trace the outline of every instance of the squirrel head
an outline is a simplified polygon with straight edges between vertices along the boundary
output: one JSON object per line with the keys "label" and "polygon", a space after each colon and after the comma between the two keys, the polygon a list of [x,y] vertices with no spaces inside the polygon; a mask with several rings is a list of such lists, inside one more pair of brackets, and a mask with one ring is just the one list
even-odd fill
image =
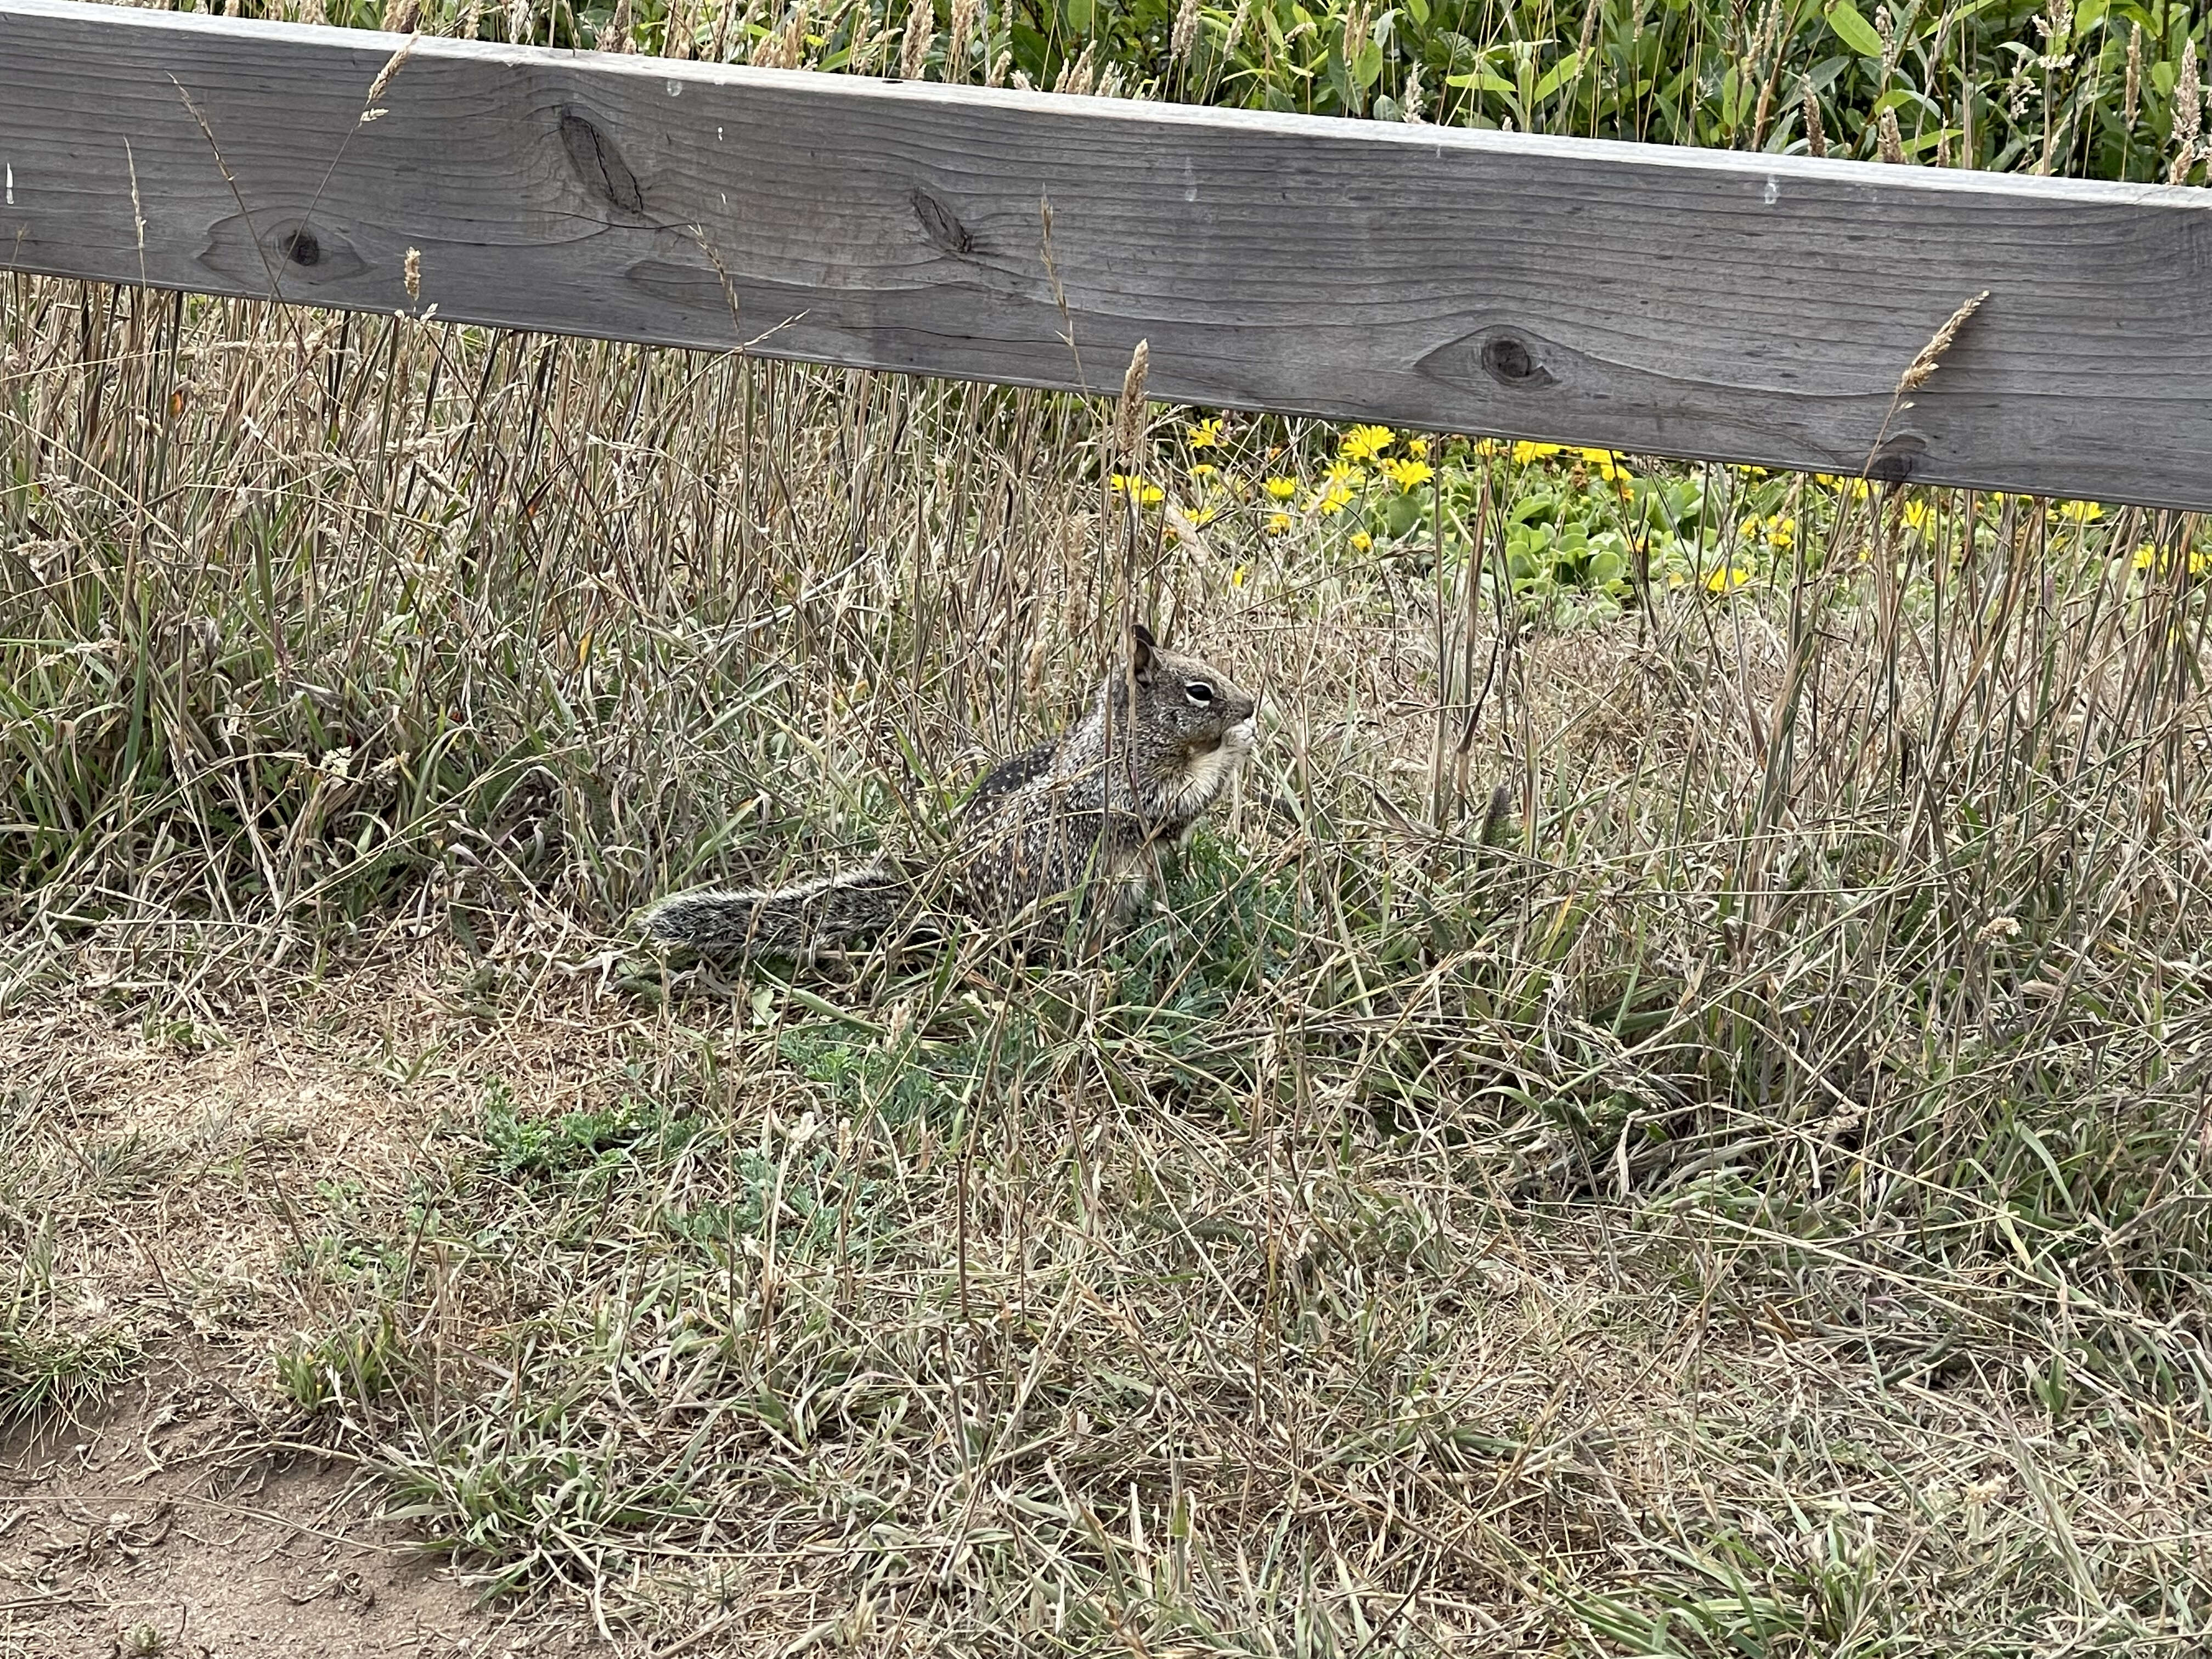
{"label": "squirrel head", "polygon": [[1206,661],[1164,650],[1143,624],[1132,627],[1133,654],[1127,669],[1110,672],[1102,688],[1102,704],[1121,710],[1127,726],[1147,747],[1197,758],[1228,744],[1244,750],[1250,746],[1257,700]]}

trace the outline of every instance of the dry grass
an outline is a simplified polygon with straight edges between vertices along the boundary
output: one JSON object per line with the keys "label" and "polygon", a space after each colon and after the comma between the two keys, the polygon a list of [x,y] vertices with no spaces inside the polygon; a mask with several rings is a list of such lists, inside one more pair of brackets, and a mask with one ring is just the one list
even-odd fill
{"label": "dry grass", "polygon": [[[2185,524],[2116,513],[2089,533],[2025,501],[1986,519],[1936,495],[1928,538],[1846,492],[1790,580],[1667,590],[1611,621],[1522,608],[1494,588],[1495,528],[1358,558],[1318,516],[1271,538],[1256,502],[1183,539],[1102,484],[1103,407],[1022,393],[13,280],[0,293],[0,1006],[11,1024],[0,1232],[16,1260],[0,1371],[99,1378],[192,1338],[228,1345],[281,1437],[355,1456],[467,1571],[574,1608],[637,1651],[868,1651],[1928,1653],[2189,1652],[2208,1622],[2206,946],[2204,620]],[[1234,811],[1194,848],[1162,914],[1108,957],[1015,969],[975,946],[734,977],[639,955],[627,917],[675,884],[811,867],[929,826],[984,758],[1049,726],[1096,672],[1128,604],[1267,690],[1266,747]],[[1318,434],[1247,422],[1224,467],[1311,453]],[[154,1078],[230,1057],[242,1079],[161,1111]],[[263,1124],[270,1054],[320,1103]]]}

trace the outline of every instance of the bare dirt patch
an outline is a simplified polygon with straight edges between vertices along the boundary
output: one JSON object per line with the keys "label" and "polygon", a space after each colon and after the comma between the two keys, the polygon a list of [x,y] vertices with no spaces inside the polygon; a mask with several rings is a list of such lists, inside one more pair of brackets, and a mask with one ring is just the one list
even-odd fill
{"label": "bare dirt patch", "polygon": [[0,1637],[21,1652],[90,1659],[161,1651],[215,1659],[252,1654],[276,1659],[371,1659],[371,1656],[566,1652],[559,1636],[525,1624],[504,1628],[396,1522],[377,1519],[377,1494],[342,1465],[269,1448],[260,1425],[220,1386],[176,1364],[134,1389],[93,1422],[65,1423],[15,1437],[0,1467],[6,1538],[0,1560]]}
{"label": "bare dirt patch", "polygon": [[407,1522],[380,1518],[385,1496],[352,1461],[295,1437],[307,1427],[271,1389],[271,1358],[302,1317],[298,1253],[351,1189],[405,1182],[422,1158],[422,1138],[452,1104],[439,1078],[400,1087],[375,1067],[434,1000],[428,977],[345,998],[348,1019],[239,1018],[239,1033],[151,1024],[81,1004],[0,1024],[0,1073],[24,1081],[15,1158],[45,1224],[23,1266],[46,1288],[51,1328],[62,1337],[103,1334],[129,1360],[130,1379],[80,1410],[42,1412],[0,1438],[0,1655],[99,1656],[139,1653],[323,1656],[573,1652],[598,1641],[584,1620],[489,1610]]}

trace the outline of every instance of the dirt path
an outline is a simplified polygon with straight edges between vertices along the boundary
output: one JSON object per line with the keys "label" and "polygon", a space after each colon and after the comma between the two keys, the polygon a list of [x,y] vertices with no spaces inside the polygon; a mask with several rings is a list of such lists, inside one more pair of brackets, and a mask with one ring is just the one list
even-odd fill
{"label": "dirt path", "polygon": [[[271,1394],[270,1354],[299,1313],[285,1257],[350,1182],[404,1179],[443,1102],[438,1087],[392,1088],[360,1061],[361,1030],[319,1043],[312,1023],[271,1026],[253,1042],[199,1045],[81,1006],[0,1022],[0,1076],[12,1080],[9,1187],[28,1244],[24,1265],[41,1298],[44,1328],[109,1334],[128,1352],[127,1378],[77,1415],[45,1414],[0,1434],[0,1659],[94,1659],[155,1652],[210,1659],[574,1653],[604,1646],[580,1616],[493,1611],[404,1522],[379,1519],[380,1495],[343,1463],[291,1438],[301,1427]],[[387,1036],[404,1042],[413,1014],[434,1017],[435,993],[426,978],[377,999]],[[0,1230],[0,1250],[14,1255],[20,1235]]]}
{"label": "dirt path", "polygon": [[341,1468],[305,1455],[268,1452],[253,1419],[221,1388],[175,1364],[115,1401],[97,1419],[17,1436],[1,1455],[0,1652],[90,1659],[141,1653],[186,1654],[195,1659],[357,1659],[371,1656],[554,1653],[578,1650],[557,1633],[524,1624],[507,1628],[477,1607],[471,1593],[416,1548],[403,1524],[375,1519],[376,1499]]}

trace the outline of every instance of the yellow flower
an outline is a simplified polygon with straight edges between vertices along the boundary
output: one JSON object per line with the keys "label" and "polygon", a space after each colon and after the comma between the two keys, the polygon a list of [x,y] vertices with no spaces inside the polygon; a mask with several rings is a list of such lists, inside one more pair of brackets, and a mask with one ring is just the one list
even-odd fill
{"label": "yellow flower", "polygon": [[1203,448],[1218,446],[1222,440],[1223,421],[1218,417],[1195,422],[1187,428],[1188,441],[1193,448]]}
{"label": "yellow flower", "polygon": [[1725,568],[1715,570],[1707,579],[1706,585],[1711,592],[1723,593],[1741,587],[1752,580],[1754,572],[1746,566],[1732,564]]}
{"label": "yellow flower", "polygon": [[1930,526],[1932,516],[1929,507],[1923,501],[1911,500],[1902,504],[1901,514],[1904,523],[1916,532],[1925,533]]}
{"label": "yellow flower", "polygon": [[1345,433],[1340,441],[1340,453],[1349,459],[1358,461],[1372,459],[1395,441],[1395,433],[1387,427],[1368,424],[1356,425]]}
{"label": "yellow flower", "polygon": [[1794,544],[1796,526],[1794,519],[1779,515],[1768,517],[1765,527],[1766,538],[1771,546],[1786,549]]}
{"label": "yellow flower", "polygon": [[1207,462],[1193,465],[1188,470],[1188,476],[1195,479],[1206,479],[1216,476],[1218,469],[1213,465]]}
{"label": "yellow flower", "polygon": [[1599,448],[1580,448],[1577,452],[1580,459],[1599,475],[1603,482],[1609,483],[1631,477],[1626,468],[1618,464],[1613,451]]}
{"label": "yellow flower", "polygon": [[1331,464],[1326,475],[1333,484],[1348,486],[1364,483],[1366,475],[1363,469],[1346,460],[1340,460]]}
{"label": "yellow flower", "polygon": [[1239,565],[1231,572],[1231,581],[1232,587],[1242,588],[1249,573],[1249,567],[1246,565]]}
{"label": "yellow flower", "polygon": [[1298,486],[1295,479],[1279,477],[1271,477],[1265,481],[1265,487],[1269,495],[1279,501],[1289,500],[1296,492]]}
{"label": "yellow flower", "polygon": [[1540,444],[1524,441],[1517,442],[1512,447],[1511,459],[1516,465],[1525,466],[1538,459],[1557,455],[1562,453],[1562,447],[1556,444]]}
{"label": "yellow flower", "polygon": [[2189,555],[2188,564],[2189,574],[2195,577],[2202,577],[2212,572],[2212,555],[2202,550],[2192,550]]}
{"label": "yellow flower", "polygon": [[2094,502],[2071,501],[2061,505],[2058,514],[2062,519],[2078,524],[2086,524],[2105,516],[2102,506]]}
{"label": "yellow flower", "polygon": [[1353,532],[1349,539],[1351,547],[1356,551],[1365,552],[1372,549],[1373,542],[1372,536],[1364,532]]}
{"label": "yellow flower", "polygon": [[1194,509],[1188,516],[1188,522],[1194,527],[1202,527],[1213,520],[1218,515],[1218,508],[1209,506]]}
{"label": "yellow flower", "polygon": [[1814,473],[1814,483],[1831,489],[1838,488],[1843,481],[1838,476],[1825,473]]}
{"label": "yellow flower", "polygon": [[1291,521],[1288,514],[1279,512],[1271,516],[1266,526],[1267,532],[1271,535],[1281,535],[1289,530]]}
{"label": "yellow flower", "polygon": [[1397,485],[1401,491],[1409,491],[1435,477],[1433,467],[1424,460],[1389,459],[1381,462],[1382,469]]}
{"label": "yellow flower", "polygon": [[[1429,453],[1429,441],[1426,438],[1416,437],[1408,441],[1407,447],[1410,455],[1417,459],[1425,459]],[[1482,445],[1477,445],[1483,453],[1492,453],[1494,446],[1485,449]],[[1484,444],[1488,444],[1490,441],[1483,441]]]}
{"label": "yellow flower", "polygon": [[1146,506],[1157,505],[1164,499],[1164,490],[1160,487],[1148,483],[1136,475],[1117,474],[1110,476],[1109,483],[1114,492],[1119,494],[1133,494],[1140,504]]}
{"label": "yellow flower", "polygon": [[1310,506],[1318,508],[1324,515],[1334,515],[1339,513],[1354,499],[1354,491],[1347,483],[1333,479],[1326,487],[1316,492]]}

